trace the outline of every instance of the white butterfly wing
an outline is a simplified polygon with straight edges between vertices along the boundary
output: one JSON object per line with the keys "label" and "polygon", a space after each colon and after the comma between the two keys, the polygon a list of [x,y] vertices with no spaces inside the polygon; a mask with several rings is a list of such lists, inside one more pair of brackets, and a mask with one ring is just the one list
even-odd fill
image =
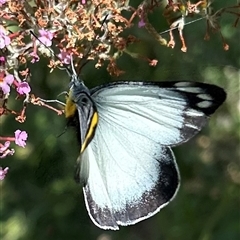
{"label": "white butterfly wing", "polygon": [[111,84],[107,86],[97,88],[92,91],[92,97],[96,105],[99,116],[99,122],[93,139],[83,154],[80,158],[85,173],[80,177],[85,178],[84,195],[89,214],[94,223],[102,229],[118,229],[118,225],[130,225],[152,216],[174,198],[179,186],[179,174],[172,151],[168,146],[179,144],[186,141],[198,132],[206,122],[207,116],[214,112],[225,99],[225,92],[216,86],[194,83],[181,82],[177,83],[172,82],[160,83],[147,83],[124,82]]}
{"label": "white butterfly wing", "polygon": [[164,82],[154,83],[132,82],[117,82],[104,87],[93,89],[93,98],[97,105],[98,112],[101,112],[103,118],[107,117],[111,121],[127,130],[141,134],[163,145],[171,146],[183,143],[200,131],[205,124],[209,115],[213,113],[217,108],[225,99],[225,94],[223,90],[217,86],[199,83],[189,82]]}
{"label": "white butterfly wing", "polygon": [[135,132],[127,133],[121,126],[117,126],[110,122],[104,120],[98,126],[99,128],[93,139],[84,153],[88,155],[89,166],[87,183],[84,187],[84,191],[87,208],[93,221],[101,228],[110,229],[118,229],[118,225],[127,225],[135,223],[149,217],[157,212],[172,199],[179,185],[179,176],[174,157],[170,148],[162,146],[150,139]]}

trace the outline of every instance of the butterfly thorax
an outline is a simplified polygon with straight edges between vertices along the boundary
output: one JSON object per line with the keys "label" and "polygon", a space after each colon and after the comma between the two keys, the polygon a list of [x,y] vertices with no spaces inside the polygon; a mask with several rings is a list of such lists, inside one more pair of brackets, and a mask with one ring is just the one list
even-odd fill
{"label": "butterfly thorax", "polygon": [[98,115],[96,107],[90,95],[90,91],[78,77],[73,76],[70,83],[70,87],[69,94],[66,100],[65,115],[68,121],[68,126],[73,126],[76,130],[77,136],[80,146],[80,152],[82,153],[86,148],[94,136],[96,128],[98,121]]}

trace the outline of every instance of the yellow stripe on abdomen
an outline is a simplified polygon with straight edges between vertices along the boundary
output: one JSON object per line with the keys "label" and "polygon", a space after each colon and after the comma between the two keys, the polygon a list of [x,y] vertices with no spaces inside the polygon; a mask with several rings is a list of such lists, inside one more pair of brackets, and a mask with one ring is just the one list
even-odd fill
{"label": "yellow stripe on abdomen", "polygon": [[95,111],[91,120],[90,126],[87,133],[84,143],[82,144],[80,153],[82,153],[86,148],[88,144],[92,139],[94,135],[95,131],[98,121],[98,115],[97,111]]}

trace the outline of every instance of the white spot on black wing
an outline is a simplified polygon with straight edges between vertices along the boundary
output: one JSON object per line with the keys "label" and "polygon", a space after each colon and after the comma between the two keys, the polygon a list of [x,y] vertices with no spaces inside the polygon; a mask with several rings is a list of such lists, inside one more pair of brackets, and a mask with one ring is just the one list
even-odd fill
{"label": "white spot on black wing", "polygon": [[202,109],[211,107],[212,103],[211,101],[203,101],[201,102],[200,102],[196,105],[200,108],[202,108]]}
{"label": "white spot on black wing", "polygon": [[197,97],[203,99],[204,100],[208,100],[212,101],[213,99],[211,95],[207,94],[198,94]]}
{"label": "white spot on black wing", "polygon": [[[188,108],[191,108],[203,113],[208,116],[214,113],[219,106],[223,103],[226,97],[226,94],[223,89],[217,86],[208,84],[191,82],[189,89],[194,89],[195,87],[201,89],[197,95],[195,92],[187,91],[182,91],[180,87],[179,89],[178,86],[175,91],[179,92],[184,98],[187,102],[188,106]],[[203,100],[207,100],[207,104],[203,104]]]}
{"label": "white spot on black wing", "polygon": [[[223,103],[226,97],[226,94],[223,89],[217,86],[208,84],[200,83],[193,83],[195,82],[187,83],[186,84],[182,83],[175,83],[176,91],[182,95],[186,102],[186,107],[184,111],[183,110],[184,124],[185,126],[181,132],[182,139],[188,139],[198,133],[206,123],[208,117],[215,112],[218,107]],[[189,91],[186,91],[187,87],[190,90],[194,90],[193,92]],[[196,89],[200,89],[201,91],[196,92]],[[185,86],[183,90],[181,85]]]}

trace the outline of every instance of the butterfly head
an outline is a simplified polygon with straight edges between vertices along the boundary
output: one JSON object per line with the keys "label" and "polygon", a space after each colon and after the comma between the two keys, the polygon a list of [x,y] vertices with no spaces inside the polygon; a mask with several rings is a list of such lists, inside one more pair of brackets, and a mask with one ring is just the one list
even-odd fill
{"label": "butterfly head", "polygon": [[72,117],[73,118],[78,118],[78,115],[77,110],[81,108],[82,107],[88,107],[88,105],[92,105],[92,103],[90,95],[90,90],[85,86],[84,82],[80,78],[76,71],[74,66],[72,56],[71,58],[71,68],[67,68],[67,71],[70,77],[69,90],[69,91],[68,95],[66,99],[65,112],[65,117],[71,122]]}
{"label": "butterfly head", "polygon": [[68,74],[70,77],[69,90],[68,95],[66,98],[65,112],[65,116],[66,118],[70,118],[74,116],[75,115],[77,110],[77,106],[76,105],[78,101],[78,97],[79,93],[83,92],[86,88],[82,80],[81,80],[76,72],[74,65],[72,55],[71,58],[71,68],[67,67],[66,66],[66,70]]}

